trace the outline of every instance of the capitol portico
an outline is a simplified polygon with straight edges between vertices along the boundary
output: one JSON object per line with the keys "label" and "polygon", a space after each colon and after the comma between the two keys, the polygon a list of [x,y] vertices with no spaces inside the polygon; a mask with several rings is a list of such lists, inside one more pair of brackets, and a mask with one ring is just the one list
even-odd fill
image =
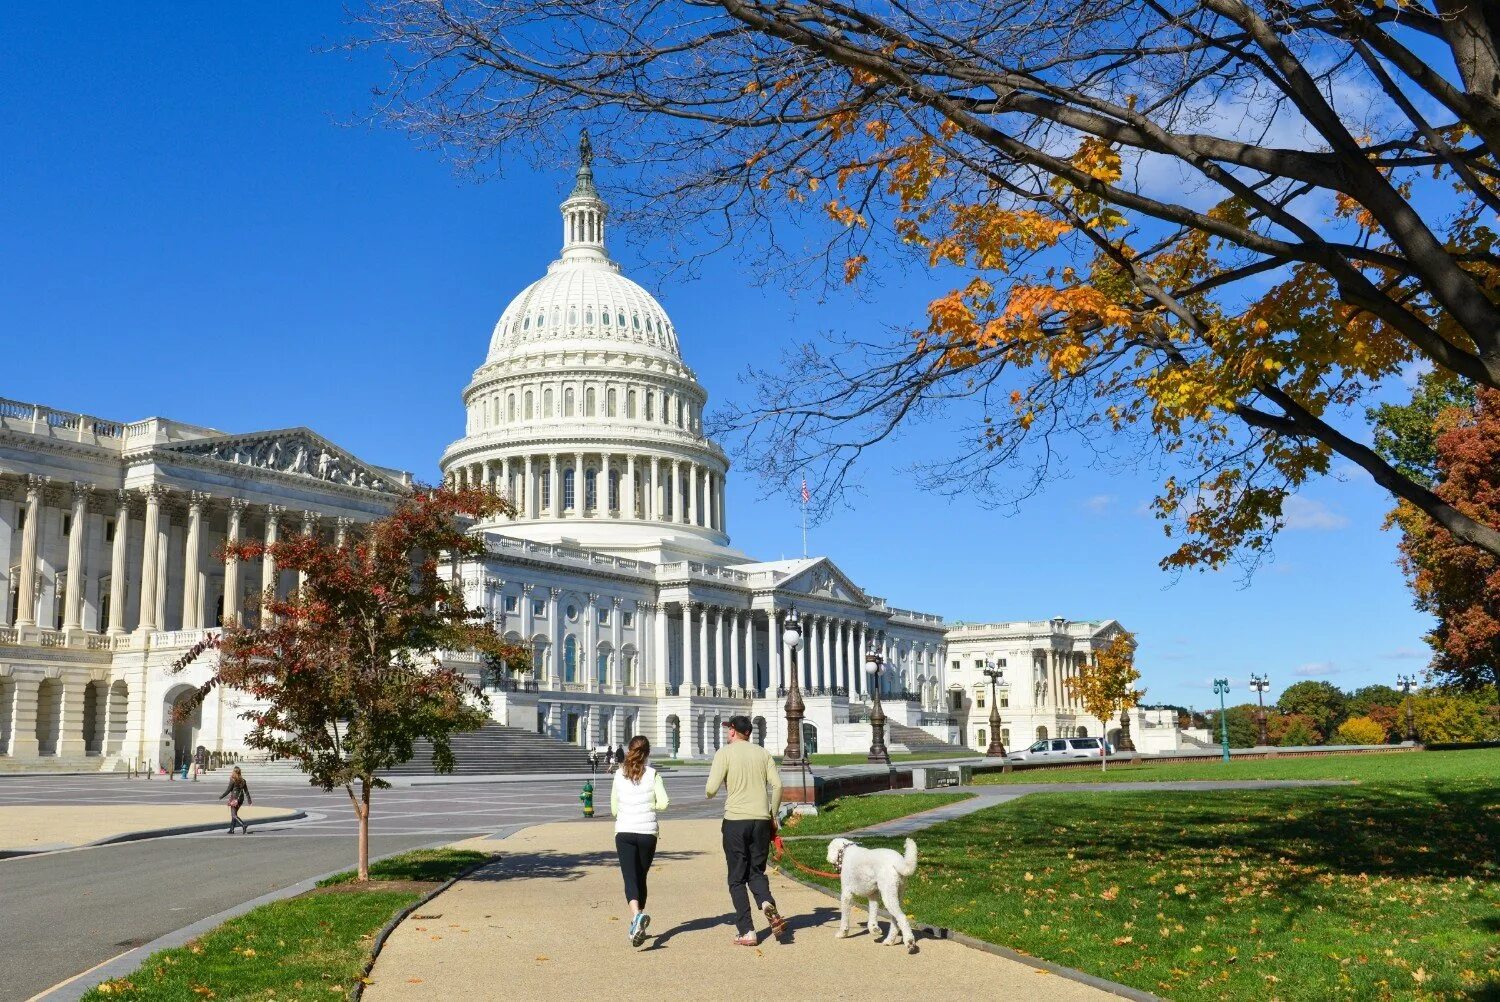
{"label": "capitol portico", "polygon": [[[726,455],[702,430],[707,394],[682,358],[678,332],[664,309],[607,256],[608,211],[585,155],[573,192],[564,202],[561,255],[502,311],[483,360],[464,389],[465,431],[440,456],[446,482],[489,485],[513,498],[518,516],[477,525],[488,549],[457,569],[472,604],[482,605],[508,638],[534,652],[532,676],[484,670],[471,654],[448,655],[489,693],[494,719],[580,745],[619,744],[640,732],[673,757],[710,755],[730,714],[751,715],[758,740],[778,748],[786,742],[782,705],[794,669],[805,697],[809,750],[864,753],[870,745],[866,651],[881,653],[883,703],[898,751],[905,736],[973,743],[971,684],[949,674],[951,636],[941,616],[898,608],[864,590],[827,557],[758,561],[730,546]],[[224,623],[254,621],[264,589],[295,590],[298,582],[268,559],[250,564],[216,557],[225,538],[275,539],[292,531],[336,536],[385,513],[414,481],[410,474],[365,462],[303,427],[235,435],[158,418],[126,423],[0,400],[0,754],[11,760],[177,763],[194,748],[243,753],[245,697],[219,689],[195,715],[177,719],[172,708],[209,676],[213,653],[177,675],[168,670],[187,648]],[[804,640],[795,658],[781,641],[786,616],[796,610]]]}

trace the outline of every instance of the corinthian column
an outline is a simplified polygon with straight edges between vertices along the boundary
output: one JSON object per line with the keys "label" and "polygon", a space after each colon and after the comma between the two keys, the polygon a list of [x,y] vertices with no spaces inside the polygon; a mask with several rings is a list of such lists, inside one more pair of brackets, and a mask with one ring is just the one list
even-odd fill
{"label": "corinthian column", "polygon": [[15,622],[18,627],[35,625],[37,555],[43,495],[47,478],[32,475],[27,478],[26,491],[25,523],[23,532],[18,585],[18,605],[16,612]]}
{"label": "corinthian column", "polygon": [[266,523],[264,539],[265,549],[262,560],[262,587],[261,620],[262,624],[268,623],[270,615],[269,602],[265,596],[267,589],[272,600],[277,597],[279,573],[272,550],[279,539],[279,520],[285,509],[283,505],[267,505]]}
{"label": "corinthian column", "polygon": [[159,544],[161,501],[164,491],[155,484],[144,489],[145,513],[142,558],[142,572],[138,621],[138,630],[152,632],[158,628],[156,595],[158,580]]}
{"label": "corinthian column", "polygon": [[78,630],[80,624],[82,588],[87,579],[85,564],[88,510],[89,499],[94,489],[92,484],[74,482],[72,491],[71,529],[69,533],[66,587],[63,599],[64,604],[62,628],[66,631]]}
{"label": "corinthian column", "polygon": [[199,576],[201,564],[202,522],[204,504],[209,498],[208,494],[195,491],[190,493],[188,503],[188,520],[184,558],[184,578],[182,624],[184,630],[202,629],[199,595]]}
{"label": "corinthian column", "polygon": [[126,594],[127,554],[130,518],[129,493],[121,489],[117,492],[114,539],[112,543],[109,616],[107,631],[112,636],[124,633],[124,606]]}
{"label": "corinthian column", "polygon": [[[232,551],[226,553],[224,583],[223,626],[240,626],[240,561]],[[243,528],[243,515],[248,503],[243,498],[233,497],[229,499],[226,539],[226,549],[238,544]]]}

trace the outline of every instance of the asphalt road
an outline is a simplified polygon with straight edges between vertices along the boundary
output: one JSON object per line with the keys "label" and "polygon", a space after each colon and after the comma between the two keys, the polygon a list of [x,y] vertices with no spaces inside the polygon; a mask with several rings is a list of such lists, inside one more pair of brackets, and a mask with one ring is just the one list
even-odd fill
{"label": "asphalt road", "polygon": [[[356,828],[351,806],[342,791],[330,794],[293,783],[259,783],[251,776],[251,794],[257,805],[297,808],[309,814],[305,821],[260,826],[247,836],[214,832],[63,851],[0,861],[0,924],[6,947],[0,951],[0,1000],[24,1000],[139,945],[251,899],[325,873],[353,866]],[[383,855],[489,833],[504,834],[530,824],[579,817],[579,780],[485,783],[449,783],[376,791],[372,809],[371,855]],[[114,803],[210,802],[223,789],[223,775],[198,783],[134,780],[114,776],[9,778],[0,780],[0,805],[87,803],[104,812]],[[672,817],[713,817],[723,804],[704,800],[701,775],[667,778]],[[600,784],[600,814],[607,813],[608,780]]]}

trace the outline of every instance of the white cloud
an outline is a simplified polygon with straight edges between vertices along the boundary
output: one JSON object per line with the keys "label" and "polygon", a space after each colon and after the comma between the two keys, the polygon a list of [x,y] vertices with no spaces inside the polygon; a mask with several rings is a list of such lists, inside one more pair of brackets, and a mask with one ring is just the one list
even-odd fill
{"label": "white cloud", "polygon": [[1347,517],[1330,509],[1321,502],[1305,498],[1298,495],[1291,495],[1283,502],[1283,518],[1285,528],[1289,530],[1329,531],[1343,528],[1348,525]]}
{"label": "white cloud", "polygon": [[1415,389],[1421,376],[1433,370],[1433,364],[1426,359],[1419,359],[1402,366],[1399,373],[1400,380],[1408,389]]}
{"label": "white cloud", "polygon": [[1342,671],[1334,662],[1314,662],[1301,665],[1292,671],[1294,675],[1304,678],[1316,678],[1336,674]]}
{"label": "white cloud", "polygon": [[1096,494],[1083,501],[1082,506],[1085,510],[1097,514],[1101,514],[1108,510],[1117,499],[1115,495],[1109,494]]}
{"label": "white cloud", "polygon": [[1388,660],[1425,660],[1430,656],[1430,652],[1406,647],[1400,647],[1392,651],[1384,653],[1379,657]]}

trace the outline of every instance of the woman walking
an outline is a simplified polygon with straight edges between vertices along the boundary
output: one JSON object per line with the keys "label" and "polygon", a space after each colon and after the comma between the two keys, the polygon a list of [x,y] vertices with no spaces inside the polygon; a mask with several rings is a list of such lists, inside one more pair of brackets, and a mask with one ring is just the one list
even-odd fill
{"label": "woman walking", "polygon": [[233,834],[237,824],[241,827],[243,833],[248,834],[248,825],[239,816],[240,806],[248,806],[251,802],[248,786],[239,766],[235,766],[232,770],[226,790],[218,799],[222,799],[227,796],[230,815],[230,824],[227,833]]}
{"label": "woman walking", "polygon": [[666,809],[669,802],[661,777],[647,762],[650,751],[649,740],[639,735],[632,738],[623,757],[623,763],[614,776],[611,795],[611,811],[615,818],[615,838],[618,857],[624,880],[625,895],[633,912],[627,934],[633,946],[640,946],[644,941],[650,918],[645,909],[647,901],[647,877],[658,841],[657,813]]}

